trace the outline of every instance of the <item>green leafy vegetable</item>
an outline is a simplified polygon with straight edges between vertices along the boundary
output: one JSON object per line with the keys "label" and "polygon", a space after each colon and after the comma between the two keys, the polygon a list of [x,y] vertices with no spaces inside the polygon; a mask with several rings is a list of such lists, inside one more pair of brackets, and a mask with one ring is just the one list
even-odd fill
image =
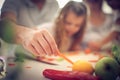
{"label": "green leafy vegetable", "polygon": [[22,62],[24,62],[25,57],[23,53],[16,53],[17,55],[15,61]]}
{"label": "green leafy vegetable", "polygon": [[113,46],[112,51],[113,56],[118,62],[120,65],[120,46],[115,46],[117,45]]}

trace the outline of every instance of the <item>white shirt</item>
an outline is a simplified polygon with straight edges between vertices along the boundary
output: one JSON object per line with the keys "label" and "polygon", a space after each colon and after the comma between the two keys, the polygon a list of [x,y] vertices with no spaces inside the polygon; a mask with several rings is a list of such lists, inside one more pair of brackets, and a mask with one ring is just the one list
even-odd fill
{"label": "white shirt", "polygon": [[107,37],[113,30],[113,26],[112,26],[114,22],[113,16],[114,17],[113,15],[106,14],[106,19],[104,23],[99,26],[97,26],[97,27],[92,24],[90,24],[92,23],[88,21],[88,22],[85,34],[83,40],[82,44],[84,47],[88,45],[86,44],[89,43],[91,41],[99,42],[100,41]]}
{"label": "white shirt", "polygon": [[58,4],[56,0],[46,0],[46,3],[45,4],[41,10],[37,9],[39,8],[29,0],[5,0],[5,1],[1,10],[1,12],[7,12],[9,11],[15,13],[15,16],[16,14],[18,24],[19,24],[29,27],[27,26],[32,27],[38,25],[45,22],[51,21],[54,17],[59,7],[58,8]]}

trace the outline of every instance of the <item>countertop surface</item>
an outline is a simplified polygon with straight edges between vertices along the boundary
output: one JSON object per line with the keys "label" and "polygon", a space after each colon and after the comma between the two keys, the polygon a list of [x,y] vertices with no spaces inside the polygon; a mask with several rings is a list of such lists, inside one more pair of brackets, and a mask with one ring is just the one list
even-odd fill
{"label": "countertop surface", "polygon": [[[41,57],[41,60],[39,61],[34,59],[34,58],[27,57],[24,59],[25,60],[21,62],[17,61],[16,63],[15,59],[17,58],[11,57],[13,58],[9,57],[8,56],[7,67],[7,75],[5,80],[51,80],[49,79],[48,79],[43,76],[43,72],[45,69],[49,69],[64,70],[64,71],[67,70],[72,70],[71,68],[72,64],[68,63],[67,61],[62,58],[58,56],[48,56],[44,57]],[[98,53],[97,55],[93,53],[86,54],[83,52],[71,52],[73,53],[68,52],[64,55],[74,62],[78,60],[86,60],[90,62],[91,62],[91,63],[93,66],[94,68],[95,64],[99,58],[100,57]],[[102,52],[101,54],[103,54]]]}

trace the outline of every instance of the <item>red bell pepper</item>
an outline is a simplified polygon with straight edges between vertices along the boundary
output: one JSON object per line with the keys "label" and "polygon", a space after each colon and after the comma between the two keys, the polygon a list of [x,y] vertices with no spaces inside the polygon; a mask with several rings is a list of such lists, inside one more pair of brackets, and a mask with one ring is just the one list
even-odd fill
{"label": "red bell pepper", "polygon": [[43,71],[43,75],[47,78],[54,80],[98,80],[98,77],[92,75],[84,72],[74,71],[63,71],[51,69],[47,69]]}

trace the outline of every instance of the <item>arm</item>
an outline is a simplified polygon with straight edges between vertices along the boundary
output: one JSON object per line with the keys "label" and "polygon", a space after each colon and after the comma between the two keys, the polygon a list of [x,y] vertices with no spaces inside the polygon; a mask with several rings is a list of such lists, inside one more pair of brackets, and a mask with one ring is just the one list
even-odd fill
{"label": "arm", "polygon": [[101,43],[102,45],[106,44],[111,41],[115,39],[117,37],[117,33],[118,32],[114,31],[112,32],[104,39],[103,40]]}
{"label": "arm", "polygon": [[101,41],[97,42],[91,42],[88,44],[90,48],[96,50],[100,50],[102,47],[103,46],[116,38],[118,34],[118,32],[114,31],[110,33],[106,38]]}
{"label": "arm", "polygon": [[[1,31],[0,36],[3,40],[4,40],[8,42],[10,42],[20,44],[26,49],[32,53],[36,56],[46,55],[46,54],[50,55],[55,54],[55,56],[58,52],[58,51],[55,41],[51,35],[45,30],[37,30],[25,27],[26,26],[18,25],[16,22],[16,16],[13,14],[15,13],[9,12],[5,13],[2,13],[1,18],[0,25],[2,33]],[[9,35],[9,40],[7,39],[8,37]],[[7,34],[7,36],[5,35],[3,34]],[[11,33],[13,34],[10,34]]]}

